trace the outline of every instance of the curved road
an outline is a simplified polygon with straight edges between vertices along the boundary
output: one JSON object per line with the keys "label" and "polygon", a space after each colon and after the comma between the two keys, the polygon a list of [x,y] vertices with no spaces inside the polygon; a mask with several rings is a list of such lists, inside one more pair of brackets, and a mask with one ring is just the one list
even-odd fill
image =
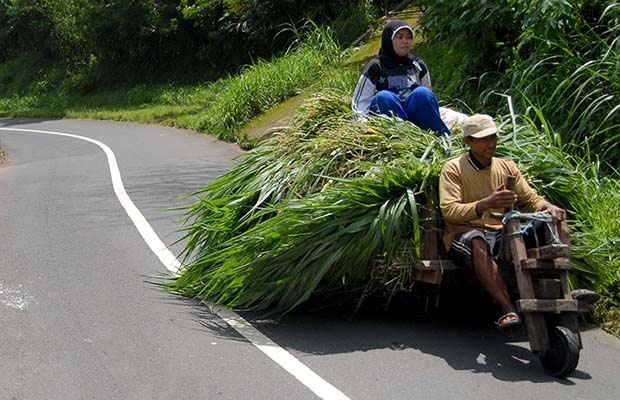
{"label": "curved road", "polygon": [[[168,294],[148,281],[170,269],[151,248],[117,198],[110,176],[109,159],[97,142],[108,147],[116,159],[127,196],[150,229],[168,246],[178,239],[180,212],[167,210],[187,203],[182,196],[200,188],[230,168],[240,151],[236,146],[188,131],[154,126],[85,120],[29,120],[1,119],[0,139],[7,158],[0,168],[0,399],[322,399],[499,399],[546,398],[615,399],[620,391],[620,341],[595,328],[582,333],[584,348],[577,371],[563,381],[546,376],[524,342],[508,342],[497,334],[485,317],[433,318],[404,313],[362,313],[352,321],[335,314],[299,312],[280,321],[255,320],[252,327],[225,310],[213,313],[206,306]],[[177,255],[179,245],[169,247]],[[33,130],[66,134],[54,135]]]}

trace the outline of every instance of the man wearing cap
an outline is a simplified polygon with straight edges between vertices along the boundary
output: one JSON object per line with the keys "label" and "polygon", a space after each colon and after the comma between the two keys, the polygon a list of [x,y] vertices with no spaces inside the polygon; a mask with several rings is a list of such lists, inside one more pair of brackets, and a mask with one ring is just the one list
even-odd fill
{"label": "man wearing cap", "polygon": [[[476,114],[464,120],[462,124],[464,142],[469,148],[469,152],[446,163],[441,171],[439,188],[440,206],[445,221],[444,244],[451,259],[460,264],[473,269],[480,283],[489,293],[502,310],[503,314],[497,321],[499,327],[504,328],[521,322],[510,300],[506,286],[494,257],[498,253],[502,227],[501,221],[490,216],[494,212],[503,213],[507,207],[514,207],[524,212],[547,211],[554,219],[563,220],[567,217],[564,210],[548,202],[529,186],[513,160],[499,158],[494,156],[497,142],[497,136],[500,132],[490,115]],[[505,189],[506,176],[515,176],[515,191]]]}

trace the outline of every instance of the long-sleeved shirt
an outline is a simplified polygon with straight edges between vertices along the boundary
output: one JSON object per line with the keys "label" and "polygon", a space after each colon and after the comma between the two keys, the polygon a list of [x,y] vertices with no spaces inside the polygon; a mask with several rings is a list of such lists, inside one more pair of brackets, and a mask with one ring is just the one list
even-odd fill
{"label": "long-sleeved shirt", "polygon": [[363,119],[369,112],[372,99],[377,92],[381,90],[389,90],[399,95],[399,98],[404,102],[414,89],[420,86],[431,88],[431,84],[430,75],[426,66],[422,60],[411,55],[402,58],[390,57],[383,55],[379,55],[369,62],[362,73],[358,81],[352,97],[352,108],[355,119]]}
{"label": "long-sleeved shirt", "polygon": [[476,204],[496,190],[506,182],[506,176],[515,176],[515,192],[517,196],[516,209],[525,212],[534,212],[543,210],[549,203],[533,189],[529,185],[514,162],[511,160],[493,157],[490,165],[484,168],[469,154],[465,154],[461,157],[448,161],[441,170],[439,187],[440,205],[445,224],[443,239],[446,249],[450,248],[453,239],[459,234],[473,229],[486,230],[502,230],[501,221],[490,216],[490,212],[503,212],[503,209],[490,209],[483,212],[482,216],[478,216],[476,212]]}

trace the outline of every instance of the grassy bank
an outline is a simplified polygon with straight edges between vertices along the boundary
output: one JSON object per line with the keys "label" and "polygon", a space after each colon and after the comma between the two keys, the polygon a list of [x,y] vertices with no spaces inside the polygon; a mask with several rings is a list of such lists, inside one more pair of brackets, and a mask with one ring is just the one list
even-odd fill
{"label": "grassy bank", "polygon": [[[75,118],[86,118],[155,123],[191,129],[229,141],[236,142],[243,146],[252,145],[240,133],[241,126],[312,84],[321,84],[328,76],[327,72],[340,60],[341,53],[329,30],[316,27],[313,33],[286,55],[269,61],[263,60],[245,68],[237,74],[212,82],[194,85],[180,85],[142,86],[104,91],[84,95],[76,94],[72,90],[50,91],[44,90],[46,73],[41,78],[40,90],[29,89],[25,94],[13,93],[0,98],[0,116]],[[18,64],[12,69],[20,69]]]}

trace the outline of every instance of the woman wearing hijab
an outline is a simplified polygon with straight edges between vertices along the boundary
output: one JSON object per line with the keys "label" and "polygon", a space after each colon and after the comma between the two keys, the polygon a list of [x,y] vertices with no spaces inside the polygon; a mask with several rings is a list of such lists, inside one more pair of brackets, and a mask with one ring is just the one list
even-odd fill
{"label": "woman wearing hijab", "polygon": [[446,124],[442,121],[437,100],[432,92],[430,75],[426,66],[422,60],[410,53],[414,34],[412,28],[403,20],[392,20],[386,24],[382,33],[381,47],[378,55],[369,62],[364,69],[353,94],[352,107],[356,119],[363,119],[371,112],[394,116],[409,121],[423,129],[432,131],[439,135],[450,135],[450,131]]}

